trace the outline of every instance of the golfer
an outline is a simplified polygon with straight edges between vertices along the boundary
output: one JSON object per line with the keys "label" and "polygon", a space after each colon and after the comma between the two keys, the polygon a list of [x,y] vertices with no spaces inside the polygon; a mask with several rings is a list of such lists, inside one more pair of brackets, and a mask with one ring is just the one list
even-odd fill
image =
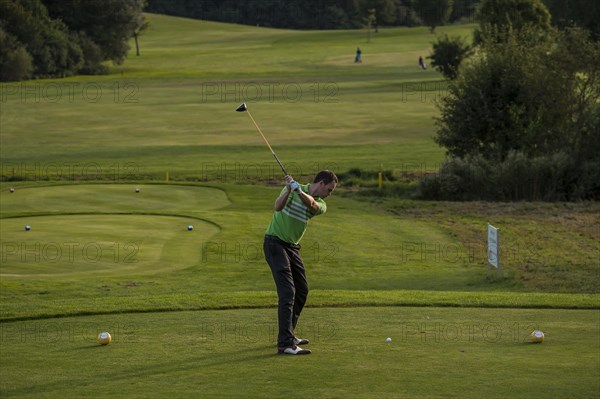
{"label": "golfer", "polygon": [[356,63],[362,63],[361,56],[362,52],[359,46],[356,51],[355,62]]}
{"label": "golfer", "polygon": [[323,199],[329,196],[335,188],[338,180],[336,175],[328,170],[323,170],[316,175],[312,183],[305,185],[301,185],[290,176],[285,176],[286,184],[275,202],[274,208],[275,212],[265,234],[264,245],[265,258],[271,269],[278,293],[278,353],[296,355],[312,353],[307,349],[302,349],[299,345],[308,345],[308,340],[296,337],[294,331],[303,308],[306,302],[309,291],[303,261],[300,254],[300,247],[299,243],[306,229],[309,219],[326,212],[326,204]]}

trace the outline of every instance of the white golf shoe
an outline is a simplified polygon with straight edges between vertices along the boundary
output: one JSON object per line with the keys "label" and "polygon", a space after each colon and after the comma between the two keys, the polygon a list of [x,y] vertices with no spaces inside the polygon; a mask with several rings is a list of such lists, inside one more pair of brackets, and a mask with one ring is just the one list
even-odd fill
{"label": "white golf shoe", "polygon": [[305,345],[309,344],[309,341],[306,339],[295,337],[294,338],[294,344],[297,345]]}
{"label": "white golf shoe", "polygon": [[283,348],[278,348],[278,354],[300,355],[312,354],[311,353],[311,351],[307,349],[303,349],[296,345],[292,345],[294,346]]}

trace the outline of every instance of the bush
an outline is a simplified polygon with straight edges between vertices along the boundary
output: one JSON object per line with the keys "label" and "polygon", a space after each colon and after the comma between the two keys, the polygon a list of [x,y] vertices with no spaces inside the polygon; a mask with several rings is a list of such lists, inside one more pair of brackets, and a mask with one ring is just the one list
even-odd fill
{"label": "bush", "polygon": [[[0,0],[0,24],[7,33],[15,37],[31,57],[34,77],[62,77],[75,74],[83,62],[81,50],[78,45],[71,41],[66,26],[59,20],[54,20],[49,17],[46,9],[40,0],[18,0],[8,2]],[[21,62],[26,62],[21,51]]]}
{"label": "bush", "polygon": [[575,154],[582,142],[589,139],[583,136],[594,136],[595,122],[600,106],[600,44],[591,42],[588,33],[578,30],[544,32],[526,29],[511,35],[507,42],[500,44],[493,41],[486,42],[478,55],[463,68],[459,77],[448,85],[448,95],[439,102],[441,116],[436,118],[438,129],[435,139],[437,143],[446,148],[450,156],[463,158],[480,154],[486,158],[502,160],[511,151],[520,151],[531,157],[549,154],[565,149]]}
{"label": "bush", "polygon": [[79,72],[85,75],[99,75],[108,73],[108,68],[102,63],[104,59],[101,48],[83,32],[79,32],[76,39],[82,50],[84,57],[84,63]]}
{"label": "bush", "polygon": [[439,37],[437,42],[433,44],[433,52],[428,58],[432,60],[431,65],[440,72],[447,78],[452,80],[457,78],[458,72],[458,68],[461,63],[471,52],[470,46],[459,36],[449,38],[447,34],[442,37]]}
{"label": "bush", "polygon": [[527,200],[536,201],[567,201],[600,199],[600,163],[588,161],[581,162],[572,154],[562,151],[547,155],[532,158],[521,152],[513,151],[502,161],[487,159],[480,155],[467,158],[453,158],[443,163],[439,174],[421,179],[417,194],[419,198],[431,200],[448,200],[457,201],[480,200],[509,201]]}
{"label": "bush", "polygon": [[23,45],[17,41],[17,39],[0,28],[0,81],[18,81],[31,78],[33,69],[32,58]]}

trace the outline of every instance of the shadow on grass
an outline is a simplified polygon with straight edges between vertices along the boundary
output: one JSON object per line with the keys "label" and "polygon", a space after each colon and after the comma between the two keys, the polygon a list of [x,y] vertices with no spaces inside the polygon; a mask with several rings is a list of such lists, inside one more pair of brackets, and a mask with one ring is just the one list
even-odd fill
{"label": "shadow on grass", "polygon": [[[86,386],[101,381],[110,381],[114,383],[120,380],[130,381],[147,379],[153,376],[160,376],[175,375],[179,373],[194,373],[195,370],[225,366],[233,368],[246,367],[251,367],[255,361],[271,359],[277,354],[276,348],[271,344],[245,348],[210,354],[210,357],[204,356],[196,358],[189,357],[179,364],[172,361],[160,363],[154,363],[147,367],[129,367],[125,364],[118,368],[99,368],[93,376],[77,378],[72,374],[47,383],[23,386],[13,390],[1,392],[2,397],[35,397],[36,394],[45,395],[56,393],[57,397],[62,396],[69,397],[68,387],[72,387],[75,391],[78,387]],[[72,350],[79,350],[97,349],[103,345],[83,345]],[[67,385],[65,382],[65,378],[69,380]]]}

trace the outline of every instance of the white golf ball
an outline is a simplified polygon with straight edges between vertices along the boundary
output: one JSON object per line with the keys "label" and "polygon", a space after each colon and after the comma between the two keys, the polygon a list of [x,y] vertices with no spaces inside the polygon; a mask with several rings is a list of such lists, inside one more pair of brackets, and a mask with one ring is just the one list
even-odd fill
{"label": "white golf ball", "polygon": [[390,343],[392,340],[389,336],[386,340],[387,343]]}
{"label": "white golf ball", "polygon": [[543,343],[545,337],[543,332],[538,330],[534,330],[530,335],[530,338],[532,343]]}
{"label": "white golf ball", "polygon": [[110,333],[106,332],[102,332],[98,335],[97,339],[98,341],[101,345],[108,345],[112,340]]}
{"label": "white golf ball", "polygon": [[32,228],[28,225],[26,225],[25,228],[26,231],[28,231]]}
{"label": "white golf ball", "polygon": [[190,225],[186,228],[190,231],[192,231],[193,230],[193,226],[191,225]]}

